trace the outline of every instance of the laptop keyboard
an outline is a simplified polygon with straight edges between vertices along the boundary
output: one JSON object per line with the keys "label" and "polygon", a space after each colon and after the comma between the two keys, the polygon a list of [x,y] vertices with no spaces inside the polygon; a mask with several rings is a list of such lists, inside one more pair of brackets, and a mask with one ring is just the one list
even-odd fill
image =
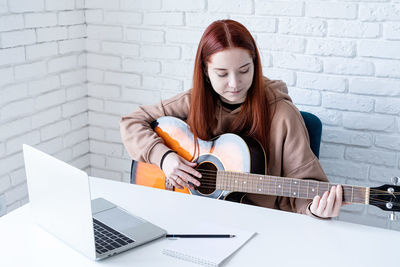
{"label": "laptop keyboard", "polygon": [[110,251],[128,244],[135,242],[135,241],[116,231],[104,224],[97,220],[93,218],[96,252],[100,254]]}

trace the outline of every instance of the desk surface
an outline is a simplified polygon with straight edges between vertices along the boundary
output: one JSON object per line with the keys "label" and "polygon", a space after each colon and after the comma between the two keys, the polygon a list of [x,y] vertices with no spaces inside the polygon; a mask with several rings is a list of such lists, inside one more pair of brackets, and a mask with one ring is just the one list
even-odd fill
{"label": "desk surface", "polygon": [[[96,178],[91,178],[92,197],[103,197],[119,205],[127,210],[152,222],[171,232],[193,231],[193,226],[205,221],[254,231],[259,233],[228,260],[223,266],[322,266],[371,266],[376,267],[385,264],[396,266],[390,259],[398,253],[398,240],[400,240],[400,232],[347,223],[333,220],[317,220],[307,216],[223,201],[165,191]],[[161,239],[96,263],[89,260],[37,226],[31,220],[29,204],[0,218],[0,266],[75,266],[200,266],[164,255],[161,251],[169,240]]]}

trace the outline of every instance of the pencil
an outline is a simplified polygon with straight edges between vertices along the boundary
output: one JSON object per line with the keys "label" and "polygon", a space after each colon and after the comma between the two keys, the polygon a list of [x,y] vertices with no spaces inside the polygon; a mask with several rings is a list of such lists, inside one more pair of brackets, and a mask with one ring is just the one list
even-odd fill
{"label": "pencil", "polygon": [[169,238],[231,238],[235,237],[235,235],[229,234],[167,234],[166,237]]}

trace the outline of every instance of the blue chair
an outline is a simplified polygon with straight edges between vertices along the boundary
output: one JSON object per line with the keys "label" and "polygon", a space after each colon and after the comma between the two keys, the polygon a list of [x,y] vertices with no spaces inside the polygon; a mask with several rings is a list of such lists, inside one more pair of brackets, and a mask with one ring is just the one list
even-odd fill
{"label": "blue chair", "polygon": [[315,115],[311,113],[303,111],[300,111],[304,121],[309,134],[310,142],[310,146],[314,154],[315,154],[318,159],[319,157],[320,145],[321,141],[322,129],[322,124],[319,118]]}
{"label": "blue chair", "polygon": [[[319,157],[319,153],[321,140],[322,130],[322,124],[319,118],[313,114],[312,114],[308,112],[300,111],[301,114],[305,123],[310,139],[310,146],[313,152],[316,156],[318,159]],[[135,184],[135,175],[136,171],[137,163],[136,161],[132,160],[131,169],[131,177],[130,182],[134,184]]]}

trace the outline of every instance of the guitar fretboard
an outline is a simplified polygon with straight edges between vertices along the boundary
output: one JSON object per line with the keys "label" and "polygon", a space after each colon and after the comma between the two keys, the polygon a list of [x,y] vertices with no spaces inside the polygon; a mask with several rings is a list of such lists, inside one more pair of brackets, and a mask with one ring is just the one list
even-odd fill
{"label": "guitar fretboard", "polygon": [[[312,199],[317,195],[321,196],[325,191],[329,191],[332,186],[336,185],[336,184],[305,179],[288,178],[273,176],[243,173],[227,171],[217,171],[216,188],[222,190],[271,195],[308,199]],[[369,188],[356,186],[342,185],[343,189],[343,201],[349,203],[368,204],[369,198]]]}

